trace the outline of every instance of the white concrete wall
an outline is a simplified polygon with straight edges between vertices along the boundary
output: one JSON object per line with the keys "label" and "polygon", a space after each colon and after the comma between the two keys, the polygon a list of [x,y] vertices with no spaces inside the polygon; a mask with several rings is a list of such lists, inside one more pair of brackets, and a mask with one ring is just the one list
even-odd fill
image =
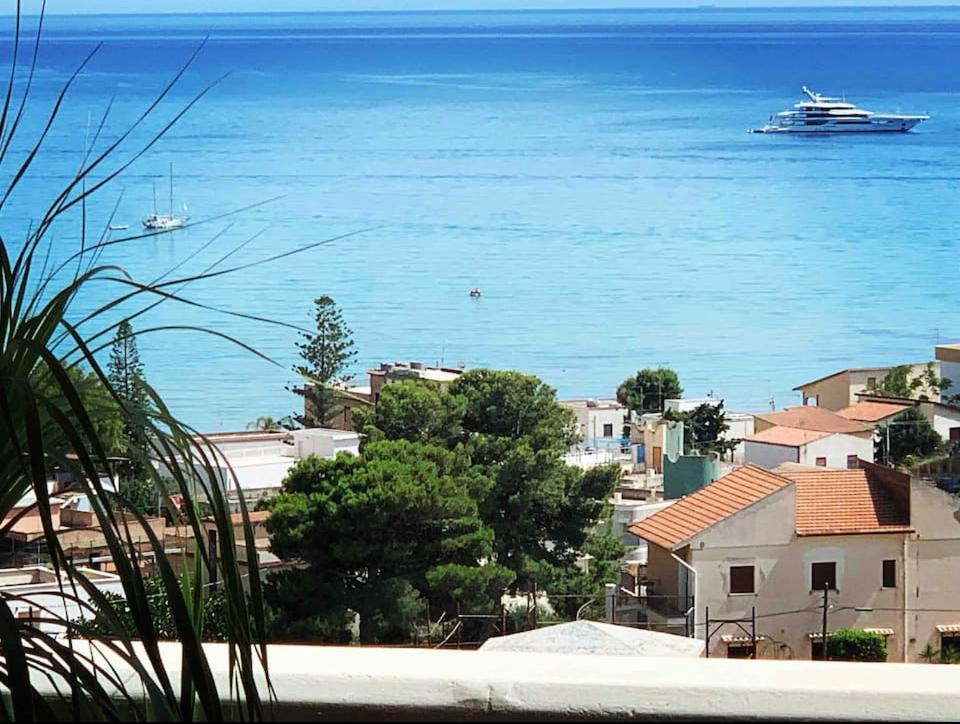
{"label": "white concrete wall", "polygon": [[740,444],[734,449],[732,457],[733,462],[740,464],[745,463],[745,444],[744,439],[754,434],[755,430],[755,419],[753,415],[746,413],[734,413],[728,412],[725,418],[729,426],[728,431],[722,435],[722,439],[729,440],[737,439],[741,440]]}
{"label": "white concrete wall", "polygon": [[[672,658],[430,650],[414,649],[269,645],[267,649],[271,683],[276,701],[264,706],[277,721],[379,721],[384,719],[411,721],[567,721],[688,720],[721,721],[768,720],[821,721],[952,721],[960,707],[955,667],[916,665],[874,665],[843,662],[778,662],[691,658]],[[226,644],[203,644],[214,682],[229,703],[230,655]],[[183,654],[178,643],[159,644],[165,668],[176,682]],[[131,666],[99,647],[131,690],[138,679]],[[53,685],[38,672],[32,672],[33,684],[54,699]],[[77,642],[83,653],[99,658],[85,642]],[[256,674],[262,690],[267,691],[265,676]]]}
{"label": "white concrete wall", "polygon": [[[58,582],[54,580],[48,583],[27,583],[20,585],[0,586],[0,591],[14,616],[18,618],[27,615],[31,610],[34,617],[75,621],[81,618],[91,619],[95,614],[90,605],[91,598],[87,592],[78,584],[75,591],[68,582],[63,582],[64,591],[68,592],[68,597],[63,596]],[[80,569],[86,571],[89,580],[100,592],[108,592],[124,596],[123,586],[118,576],[94,570]],[[49,622],[39,623],[41,630],[52,632],[64,632],[65,626]],[[43,569],[52,574],[52,570]]]}
{"label": "white concrete wall", "polygon": [[753,464],[768,469],[772,469],[784,462],[799,462],[799,453],[798,448],[753,441],[745,441],[743,452],[743,462]]}
{"label": "white concrete wall", "polygon": [[799,464],[814,466],[818,457],[826,457],[826,467],[837,468],[847,468],[847,455],[854,455],[868,462],[874,462],[874,443],[872,437],[868,439],[856,436],[843,434],[834,434],[809,443],[800,447]]}
{"label": "white concrete wall", "polygon": [[[960,410],[954,410],[936,405],[921,405],[925,410],[929,410],[928,416],[934,429],[945,442],[950,440],[951,429],[960,428]],[[960,384],[960,378],[957,383]]]}

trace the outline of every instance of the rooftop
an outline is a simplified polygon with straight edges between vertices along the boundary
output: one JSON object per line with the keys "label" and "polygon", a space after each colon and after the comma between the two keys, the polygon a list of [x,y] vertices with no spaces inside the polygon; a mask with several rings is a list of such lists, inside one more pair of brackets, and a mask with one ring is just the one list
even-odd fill
{"label": "rooftop", "polygon": [[821,377],[792,388],[796,391],[800,391],[804,388],[822,381],[844,374],[858,372],[885,372],[899,366],[903,366],[914,367],[929,364],[926,362],[920,362],[916,363],[909,363],[898,365],[879,366],[855,368],[847,368]]}
{"label": "rooftop", "polygon": [[586,408],[593,409],[625,409],[623,405],[616,399],[605,399],[590,398],[586,399],[564,400],[558,402],[560,405],[570,408],[582,409]]}
{"label": "rooftop", "polygon": [[665,548],[670,549],[687,540],[713,525],[778,491],[792,482],[786,478],[753,465],[746,465],[737,469],[688,496],[682,498],[671,506],[629,527],[631,533]]}
{"label": "rooftop", "polygon": [[382,376],[415,377],[440,382],[451,382],[459,377],[463,372],[463,368],[453,368],[440,366],[434,367],[415,361],[408,364],[403,362],[383,363],[376,369],[372,369],[367,372],[372,376]]}
{"label": "rooftop", "polygon": [[797,535],[839,535],[910,531],[909,512],[898,505],[882,482],[867,469],[845,470],[795,471],[788,474],[796,483],[795,523]]}
{"label": "rooftop", "polygon": [[874,423],[899,414],[913,405],[894,402],[885,402],[870,400],[861,400],[855,404],[836,412],[836,414],[847,419],[864,422]]}
{"label": "rooftop", "polygon": [[716,523],[731,516],[788,485],[793,485],[795,490],[795,531],[800,536],[907,532],[911,530],[908,506],[897,500],[894,488],[898,485],[909,485],[909,476],[868,464],[853,470],[786,468],[780,475],[751,465],[742,467],[682,499],[672,506],[630,526],[629,530],[639,537],[668,549],[675,548]]}
{"label": "rooftop", "polygon": [[853,420],[847,419],[827,409],[810,405],[805,405],[788,408],[781,412],[756,413],[755,418],[777,426],[832,433],[853,433],[872,432],[872,426]]}
{"label": "rooftop", "polygon": [[744,438],[745,441],[777,445],[796,448],[829,436],[834,433],[800,429],[798,428],[774,426]]}

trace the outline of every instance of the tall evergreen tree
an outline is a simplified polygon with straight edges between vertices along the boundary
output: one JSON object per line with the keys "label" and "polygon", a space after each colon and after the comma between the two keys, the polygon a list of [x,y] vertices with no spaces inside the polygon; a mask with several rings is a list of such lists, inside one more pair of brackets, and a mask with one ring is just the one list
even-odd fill
{"label": "tall evergreen tree", "polygon": [[129,413],[125,418],[123,433],[124,451],[129,461],[121,470],[121,492],[127,494],[133,506],[142,509],[143,491],[135,486],[136,492],[127,488],[136,480],[140,478],[149,456],[147,449],[148,436],[146,416],[149,409],[149,400],[143,366],[140,357],[133,328],[128,320],[123,320],[118,327],[112,344],[107,369],[108,380]]}
{"label": "tall evergreen tree", "polygon": [[317,331],[313,334],[302,334],[302,341],[297,343],[303,363],[294,366],[293,371],[304,380],[301,386],[294,387],[293,391],[304,398],[304,410],[302,415],[294,415],[306,427],[323,427],[337,408],[337,394],[331,385],[346,380],[345,370],[356,355],[351,330],[346,326],[339,308],[331,297],[323,296],[315,300],[315,319]]}

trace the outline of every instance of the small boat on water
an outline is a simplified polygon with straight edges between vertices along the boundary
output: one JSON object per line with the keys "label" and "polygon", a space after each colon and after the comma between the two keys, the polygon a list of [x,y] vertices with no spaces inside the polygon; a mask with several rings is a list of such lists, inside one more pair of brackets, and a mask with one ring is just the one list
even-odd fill
{"label": "small boat on water", "polygon": [[475,287],[476,288],[471,289],[468,295],[472,298],[477,298],[481,297],[481,293],[480,289]]}
{"label": "small boat on water", "polygon": [[795,104],[792,110],[782,111],[769,118],[768,123],[761,127],[752,129],[752,133],[822,133],[907,132],[919,123],[929,119],[928,115],[882,114],[859,108],[842,98],[826,96],[815,92],[803,85],[802,90],[808,99]]}
{"label": "small boat on water", "polygon": [[143,219],[142,223],[146,229],[158,231],[167,231],[177,229],[184,226],[189,217],[186,214],[186,205],[183,206],[184,216],[175,216],[173,209],[173,167],[171,162],[170,167],[170,210],[169,214],[161,214],[157,212],[156,199],[156,188],[154,184],[154,212]]}
{"label": "small boat on water", "polygon": [[110,224],[108,228],[112,231],[123,231],[129,229],[129,224]]}

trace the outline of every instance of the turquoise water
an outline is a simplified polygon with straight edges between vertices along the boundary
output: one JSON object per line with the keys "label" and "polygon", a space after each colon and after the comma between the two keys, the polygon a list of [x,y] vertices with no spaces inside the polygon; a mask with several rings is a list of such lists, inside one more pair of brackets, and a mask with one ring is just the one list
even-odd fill
{"label": "turquoise water", "polygon": [[[49,153],[0,214],[3,237],[13,240],[72,171],[110,98],[115,99],[103,138],[129,124],[205,34],[211,37],[186,79],[139,138],[210,80],[231,72],[168,136],[103,193],[87,214],[101,225],[122,191],[116,221],[135,228],[153,206],[152,183],[166,209],[168,163],[175,164],[177,205],[187,202],[193,219],[209,218],[276,195],[282,199],[235,217],[130,245],[103,257],[149,279],[188,258],[180,273],[199,271],[257,233],[229,262],[244,263],[355,230],[374,229],[286,259],[188,287],[183,292],[200,301],[295,324],[309,325],[312,298],[330,293],[355,331],[358,373],[386,359],[507,367],[536,373],[566,396],[610,395],[618,382],[641,366],[665,364],[678,369],[688,396],[716,391],[736,410],[798,402],[792,386],[840,367],[929,359],[935,340],[960,338],[957,298],[960,158],[960,10],[843,10],[350,14],[51,18],[41,58],[30,128],[39,128],[68,69],[100,39],[106,44],[72,92],[49,140]],[[187,331],[147,335],[140,341],[149,377],[183,417],[204,429],[237,429],[260,414],[287,415],[297,404],[286,389],[295,355],[293,330],[164,303],[139,325],[202,324],[236,336],[278,361],[276,367],[218,339]],[[744,132],[796,101],[801,84],[847,97],[870,110],[929,112],[933,119],[906,136],[805,138],[758,136]],[[58,226],[54,257],[76,246],[79,220]],[[467,297],[474,285],[484,290],[480,300]],[[7,32],[0,57],[10,56]]]}

